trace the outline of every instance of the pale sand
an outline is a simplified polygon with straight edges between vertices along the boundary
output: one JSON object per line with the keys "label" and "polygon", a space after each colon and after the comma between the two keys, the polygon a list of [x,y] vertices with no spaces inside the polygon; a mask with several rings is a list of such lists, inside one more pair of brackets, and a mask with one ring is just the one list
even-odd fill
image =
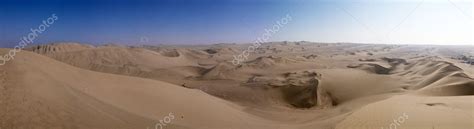
{"label": "pale sand", "polygon": [[[474,58],[474,46],[434,46],[378,45],[341,43],[277,42],[264,44],[239,66],[232,64],[233,55],[238,55],[250,45],[223,44],[194,46],[153,46],[129,47],[112,45],[104,46],[95,46],[69,43],[35,46],[15,54],[15,58],[0,68],[0,128],[13,129],[17,128],[116,129],[141,129],[152,128],[171,112],[175,118],[162,129],[317,129],[383,129],[387,128],[438,129],[467,129],[474,128],[474,65],[466,63],[466,56]],[[6,54],[10,49],[0,49],[0,54]]]}

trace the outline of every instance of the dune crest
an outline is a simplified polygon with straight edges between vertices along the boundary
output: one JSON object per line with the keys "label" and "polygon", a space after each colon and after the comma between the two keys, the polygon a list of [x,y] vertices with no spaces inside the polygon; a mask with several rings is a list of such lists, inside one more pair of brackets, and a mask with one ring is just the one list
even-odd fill
{"label": "dune crest", "polygon": [[[116,45],[92,46],[70,43],[64,43],[35,46],[18,53],[15,58],[0,68],[0,128],[74,128],[95,129],[116,128],[131,129],[152,127],[171,112],[175,118],[164,128],[169,129],[212,129],[235,128],[258,129],[314,129],[381,128],[389,127],[395,118],[403,118],[404,122],[399,122],[398,128],[471,128],[472,122],[474,83],[474,70],[471,64],[465,63],[471,49],[457,47],[332,43],[292,42],[273,42],[262,44],[255,52],[249,53],[248,59],[239,65],[232,64],[233,57],[253,44],[227,44],[192,46],[120,46]],[[0,49],[0,53],[5,54],[10,49]]]}

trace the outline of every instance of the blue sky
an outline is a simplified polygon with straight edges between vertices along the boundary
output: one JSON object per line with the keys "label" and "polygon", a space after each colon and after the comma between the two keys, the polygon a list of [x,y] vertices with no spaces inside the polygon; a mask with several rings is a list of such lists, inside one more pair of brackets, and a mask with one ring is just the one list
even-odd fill
{"label": "blue sky", "polygon": [[3,0],[0,9],[0,47],[12,47],[18,44],[21,37],[25,36],[30,32],[30,28],[38,27],[42,22],[54,13],[60,18],[35,40],[36,43],[65,42],[79,42],[95,44],[114,43],[133,45],[139,43],[143,36],[148,40],[147,44],[188,44],[239,43],[252,42],[279,20],[288,14],[292,17],[292,21],[281,28],[270,40],[275,41],[299,41],[344,42],[385,43],[421,44],[472,44],[472,22],[472,2],[464,0],[343,0],[336,1],[326,0],[83,0],[79,1],[55,0],[44,0],[40,1],[26,0]]}

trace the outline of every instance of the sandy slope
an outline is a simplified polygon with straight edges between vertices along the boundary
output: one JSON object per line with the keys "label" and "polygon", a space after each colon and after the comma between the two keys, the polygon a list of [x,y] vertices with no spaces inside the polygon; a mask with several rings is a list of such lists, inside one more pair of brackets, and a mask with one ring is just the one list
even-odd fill
{"label": "sandy slope", "polygon": [[[140,128],[151,127],[171,112],[176,118],[164,128],[191,129],[304,129],[334,129],[399,128],[473,128],[474,96],[474,67],[466,62],[472,47],[444,46],[373,45],[369,44],[290,42],[265,43],[239,65],[233,65],[231,61],[233,56],[246,49],[249,45],[224,44],[196,46],[153,46],[131,47],[109,45],[105,46],[92,46],[77,44],[56,44],[31,47],[29,52],[22,52],[5,66],[0,66],[2,81],[1,103],[7,103],[0,107],[0,127],[9,128],[32,127],[55,128]],[[4,48],[0,53],[8,52]]]}
{"label": "sandy slope", "polygon": [[[247,120],[255,121],[255,123],[249,123],[250,128],[257,128],[267,122],[242,113],[238,106],[229,103],[223,100],[210,96],[200,91],[188,89],[159,81],[94,72],[79,69],[30,52],[20,52],[14,61],[10,62],[5,66],[0,67],[2,72],[2,102],[0,119],[2,128],[103,128],[141,128],[152,127],[157,121],[171,112],[176,117],[167,128],[209,128],[232,127],[242,127],[242,121]],[[0,53],[5,53],[7,49],[2,49]]]}
{"label": "sandy slope", "polygon": [[365,106],[348,117],[336,126],[341,129],[350,128],[402,128],[421,129],[444,128],[448,129],[453,128],[468,129],[474,127],[474,95],[474,80],[464,73],[462,69],[451,63],[442,61],[422,60],[415,63],[409,64],[405,66],[399,66],[388,73],[404,78],[408,78],[406,82],[407,86],[401,89],[408,90],[408,94],[394,96],[389,99],[374,103]]}

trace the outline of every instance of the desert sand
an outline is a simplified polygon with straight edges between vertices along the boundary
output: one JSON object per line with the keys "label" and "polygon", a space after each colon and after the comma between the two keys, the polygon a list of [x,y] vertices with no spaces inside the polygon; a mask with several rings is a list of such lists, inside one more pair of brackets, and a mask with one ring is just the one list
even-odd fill
{"label": "desert sand", "polygon": [[[163,129],[396,129],[474,129],[474,46],[397,45],[342,43],[317,43],[300,41],[302,42],[278,42],[264,43],[239,64],[232,64],[235,55],[239,55],[253,44],[239,44],[132,46],[110,45],[95,46],[78,43],[60,43],[32,46],[16,54],[13,60],[0,67],[0,129]],[[0,54],[5,55],[12,49],[0,49]]]}

